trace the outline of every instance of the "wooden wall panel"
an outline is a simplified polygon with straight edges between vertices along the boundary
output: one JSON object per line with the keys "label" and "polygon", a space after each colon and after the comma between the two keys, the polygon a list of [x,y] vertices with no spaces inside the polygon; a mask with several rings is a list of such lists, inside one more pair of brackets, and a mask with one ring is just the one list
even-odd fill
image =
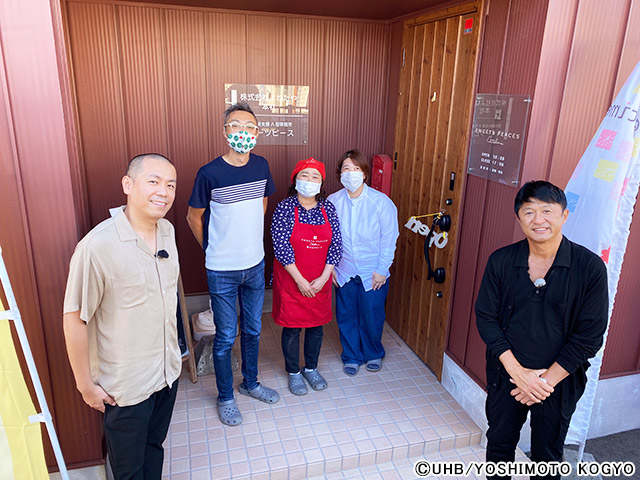
{"label": "wooden wall panel", "polygon": [[[417,204],[410,205],[418,214],[436,212],[440,206],[439,194],[442,178],[434,168],[442,159],[440,150],[444,146],[436,144],[437,130],[431,127],[437,124],[438,130],[446,132],[450,109],[445,107],[441,113],[438,108],[442,102],[431,103],[431,92],[438,92],[442,98],[451,96],[451,89],[456,88],[451,81],[444,87],[443,77],[445,41],[447,34],[454,39],[451,51],[456,52],[458,27],[457,19],[448,20],[425,25],[427,31],[423,50],[426,62],[422,69],[419,98],[417,127],[415,131],[409,123],[405,135],[416,135],[414,167],[410,177],[411,183],[410,196],[418,199]],[[409,247],[404,263],[406,269],[415,273],[404,278],[404,284],[410,294],[405,296],[409,306],[409,319],[418,319],[418,322],[409,325],[409,343],[439,377],[441,372],[440,361],[434,361],[434,352],[439,332],[445,333],[444,325],[439,322],[442,301],[437,301],[434,295],[434,289],[442,289],[430,281],[426,281],[427,269],[421,245],[425,242],[423,238],[403,228],[401,236],[409,237],[410,242],[418,248]],[[452,21],[456,22],[453,34],[447,31],[446,24]],[[435,268],[437,254],[434,247],[430,253]],[[402,226],[410,214],[414,214],[409,210],[408,215],[400,218]]]}
{"label": "wooden wall panel", "polygon": [[[486,212],[487,182],[469,174],[465,180],[465,186],[456,272],[447,349],[450,356],[467,367],[471,374],[482,374],[484,362],[483,357],[478,360],[475,351],[482,351],[482,347],[477,345],[477,332],[474,325],[473,304],[479,283],[478,279],[486,263],[487,253],[482,257],[486,250],[483,246],[483,225]],[[481,93],[498,91],[502,66],[502,59],[509,14],[510,2],[508,0],[499,2],[491,1],[491,12],[485,18],[478,85],[476,90]],[[471,344],[472,349],[471,358],[480,365],[469,367],[467,360],[469,356],[467,350]],[[473,234],[472,223],[475,224],[475,234]],[[475,337],[471,332],[475,331]]]}
{"label": "wooden wall panel", "polygon": [[[536,179],[547,179],[561,186],[565,184],[604,115],[615,94],[640,58],[639,37],[632,27],[640,17],[640,8],[637,0],[604,4],[595,0],[553,0],[539,3],[504,0],[492,1],[485,33],[479,92],[533,93],[533,102],[520,182]],[[448,346],[448,353],[480,382],[484,382],[484,345],[477,332],[473,307],[487,258],[497,248],[523,237],[513,215],[512,205],[516,190],[470,176],[467,182],[457,275]],[[640,256],[640,228],[632,227],[602,369],[602,377],[640,372],[640,354],[633,312],[640,309],[640,299],[633,292],[640,279],[635,259]]]}
{"label": "wooden wall panel", "polygon": [[[487,90],[479,85],[478,92],[486,92],[528,94],[533,97],[538,79],[537,74],[548,3],[512,0],[508,8],[508,23],[504,31],[505,35],[501,61],[502,69],[497,90]],[[479,288],[488,256],[497,248],[523,238],[516,221],[513,209],[513,202],[517,190],[513,188],[493,182],[482,180],[474,185],[486,184],[480,242],[476,257],[476,272],[473,286],[474,302]],[[484,362],[486,346],[480,337],[475,324],[475,315],[472,302],[470,311],[472,320],[468,333],[465,356],[465,363],[476,376],[485,374]],[[463,228],[478,228],[472,224],[479,220],[468,217],[465,210],[464,224]],[[496,5],[492,4],[490,8],[490,15]],[[477,231],[471,230],[471,235],[478,235]],[[525,145],[523,156],[527,154]],[[468,199],[473,202],[473,196]]]}
{"label": "wooden wall panel", "polygon": [[362,67],[360,85],[360,107],[358,111],[359,118],[357,135],[355,141],[357,145],[362,145],[363,152],[368,158],[377,153],[384,153],[384,134],[387,121],[386,114],[387,96],[379,93],[388,91],[388,56],[379,53],[389,51],[389,26],[378,24],[363,24]]}
{"label": "wooden wall panel", "polygon": [[[172,209],[181,266],[203,265],[203,255],[197,244],[185,219],[188,206],[188,200],[197,168],[210,160],[208,142],[210,127],[208,123],[205,27],[205,16],[203,12],[184,10],[166,10],[165,15],[167,100],[169,152],[169,156],[176,166],[178,177],[178,192]],[[184,285],[187,290],[197,289],[204,272],[200,276],[186,275],[187,269],[183,273]]]}
{"label": "wooden wall panel", "polygon": [[[38,295],[33,257],[30,247],[31,241],[26,218],[26,207],[24,202],[16,141],[12,122],[11,99],[8,91],[3,49],[0,48],[0,122],[0,206],[0,245],[5,264],[22,320],[38,371],[42,378],[43,389],[48,399],[52,398],[49,367],[46,356],[46,348]],[[28,372],[21,348],[16,343],[16,350],[23,372]],[[37,401],[31,380],[28,375],[24,377],[35,406]],[[51,446],[45,441],[45,453],[48,464],[54,461]],[[0,296],[4,306],[8,305],[4,290],[0,286]],[[4,29],[0,20],[0,33]],[[46,436],[44,428],[42,433]]]}
{"label": "wooden wall panel", "polygon": [[384,146],[382,151],[392,153],[394,148],[395,124],[400,87],[400,76],[402,61],[402,50],[403,22],[393,22],[389,27],[388,71],[389,69],[388,90],[387,103],[385,113],[387,119],[385,127],[384,138]]}
{"label": "wooden wall panel", "polygon": [[[83,0],[67,0],[70,39],[85,167],[93,225],[107,216],[107,209],[125,201],[118,183],[130,156],[147,150],[169,155],[177,166],[179,177],[177,200],[168,217],[176,227],[185,287],[188,293],[205,292],[204,256],[195,243],[184,219],[194,178],[199,167],[227,150],[222,128],[225,83],[289,84],[311,86],[309,144],[304,146],[265,146],[258,142],[255,152],[269,161],[278,190],[270,199],[265,225],[267,275],[271,270],[272,248],[268,231],[271,213],[290,185],[289,175],[296,160],[313,156],[326,163],[329,174],[326,186],[329,193],[340,187],[334,173],[338,156],[347,149],[360,148],[367,155],[379,153],[384,146],[389,28],[384,22],[304,18],[254,13],[228,13],[208,9],[161,6],[136,6],[115,1],[106,6]],[[98,93],[92,92],[92,83],[100,88]]]}
{"label": "wooden wall panel", "polygon": [[640,23],[640,0],[630,0],[629,11],[627,18],[626,30],[622,46],[622,51],[620,57],[616,82],[614,90],[614,96],[621,89],[628,76],[630,75],[639,60],[640,44],[640,29],[636,28]]}
{"label": "wooden wall panel", "polygon": [[[403,28],[403,38],[401,43],[404,47],[404,65],[417,65],[412,70],[410,75],[401,75],[399,82],[399,92],[403,95],[413,96],[419,93],[422,63],[417,61],[423,56],[424,43],[427,36],[422,32],[428,27],[421,26],[414,28]],[[404,102],[401,97],[397,102],[399,106],[396,116],[395,152],[404,150],[407,156],[415,157],[415,135],[407,135],[407,131],[399,129],[397,125],[406,125],[409,119],[416,119],[417,102]],[[415,213],[409,213],[409,189],[399,187],[408,184],[408,176],[411,172],[411,168],[403,168],[401,157],[398,162],[400,168],[394,169],[391,195],[398,208],[399,225],[404,225],[403,221]],[[412,235],[407,242],[398,241],[395,253],[393,271],[403,271],[405,267],[403,259],[407,257],[409,252],[412,247],[411,242],[415,241]],[[409,324],[408,319],[402,318],[396,321],[394,328],[403,339],[409,334]],[[408,297],[403,295],[395,299],[400,309],[404,309]],[[390,282],[390,287],[400,284],[400,291],[404,291],[404,281],[394,278]]]}
{"label": "wooden wall panel", "polygon": [[[362,24],[342,21],[328,21],[326,25],[324,81],[324,94],[321,99],[322,105],[323,117],[323,154],[326,161],[331,163],[335,166],[340,155],[348,150],[359,146],[356,141],[358,130],[358,125],[362,120],[359,110],[361,106],[361,83],[362,69],[361,54],[363,46]],[[342,187],[333,175],[326,183],[327,191],[332,192]]]}
{"label": "wooden wall panel", "polygon": [[627,247],[621,273],[612,316],[607,338],[601,371],[601,377],[605,378],[629,374],[640,374],[640,328],[638,328],[638,313],[640,309],[640,300],[637,287],[640,283],[640,217],[639,210],[637,203],[634,215],[634,221],[631,226]]}
{"label": "wooden wall panel", "polygon": [[[431,88],[431,56],[434,49],[435,22],[408,29],[415,31],[407,34],[405,61],[405,68],[413,67],[407,75],[411,82],[402,92],[404,97],[419,100],[410,102],[403,99],[403,109],[407,111],[405,124],[407,128],[396,133],[401,142],[396,148],[399,153],[398,172],[394,179],[393,199],[399,207],[398,215],[401,228],[392,274],[398,272],[390,282],[391,292],[398,307],[393,309],[403,314],[399,321],[398,332],[415,351],[429,341],[427,328],[429,323],[428,308],[422,309],[421,296],[418,289],[423,285],[417,280],[422,278],[424,271],[424,261],[418,260],[420,266],[417,270],[415,277],[400,272],[412,272],[416,254],[424,241],[422,237],[406,231],[403,226],[407,219],[412,215],[427,213],[428,200],[419,195],[423,179],[423,165],[427,173],[431,171],[432,158],[429,158],[430,151],[426,152],[427,120],[430,115],[433,122],[433,109],[429,109],[429,92]],[[411,199],[420,198],[418,205],[413,205]],[[402,144],[405,144],[405,155],[401,156]],[[397,198],[398,190],[403,192]],[[425,189],[428,193],[430,189],[425,185]],[[410,103],[407,109],[404,103]],[[396,323],[390,318],[392,325]]]}
{"label": "wooden wall panel", "polygon": [[[440,16],[438,20],[418,19],[405,25],[405,62],[401,79],[398,120],[396,124],[396,151],[398,155],[392,197],[399,207],[400,233],[392,275],[387,313],[389,323],[428,366],[439,376],[441,371],[452,279],[452,268],[456,248],[463,174],[466,157],[467,140],[475,77],[479,21],[482,16],[477,11],[478,4],[466,4],[450,17]],[[451,217],[452,228],[448,233],[447,245],[442,249],[430,248],[433,269],[444,267],[447,275],[443,284],[435,284],[428,276],[428,268],[424,256],[425,237],[403,227],[411,216],[430,214],[444,208]],[[470,34],[465,33],[464,22],[469,19],[473,21],[475,28]],[[455,176],[454,188],[449,189],[449,181],[452,171]],[[431,225],[432,218],[422,218],[421,223]]]}
{"label": "wooden wall panel", "polygon": [[116,13],[113,5],[70,3],[68,7],[68,32],[71,56],[74,66],[74,82],[77,104],[77,116],[80,127],[82,157],[85,161],[85,178],[91,227],[108,217],[108,209],[124,202],[120,181],[126,169],[128,152],[126,147],[117,27]]}
{"label": "wooden wall panel", "polygon": [[285,80],[286,64],[285,56],[286,22],[285,18],[271,16],[247,15],[247,82],[258,84],[283,84]]}
{"label": "wooden wall panel", "polygon": [[[286,150],[286,158],[283,164],[272,170],[281,197],[285,195],[290,183],[290,174],[297,161],[312,157],[327,164],[329,160],[324,154],[325,138],[323,127],[323,120],[324,106],[322,100],[325,96],[325,40],[326,22],[321,20],[306,18],[287,18],[285,47],[286,51],[286,83],[292,85],[310,85],[309,102],[311,106],[309,116],[309,136],[307,145],[288,146]],[[332,177],[334,172],[328,170],[327,174]]]}
{"label": "wooden wall panel", "polygon": [[[562,110],[557,122],[557,135],[551,159],[550,180],[560,185],[565,185],[613,100],[633,68],[640,60],[639,38],[635,25],[640,16],[639,2],[629,0],[607,5],[591,0],[582,0],[579,4],[575,24],[571,58],[567,65],[566,86],[562,100]],[[640,229],[632,224],[609,331],[601,373],[602,377],[607,377],[640,372],[640,361],[639,338],[634,314],[640,307],[640,299],[635,292],[640,279],[637,260],[640,256]],[[588,53],[579,55],[578,51]]]}
{"label": "wooden wall panel", "polygon": [[[483,262],[482,255],[485,250],[482,246],[482,235],[486,206],[487,182],[473,176],[468,175],[465,180],[465,187],[463,195],[463,203],[456,272],[449,326],[449,334],[446,348],[450,356],[466,367],[467,351],[470,339],[473,351],[482,349],[474,344],[478,342],[470,332],[474,330],[473,304],[479,284],[477,280],[482,270],[478,274],[478,265],[486,265],[486,255]],[[482,93],[498,91],[502,66],[502,59],[510,5],[509,0],[494,1],[491,4],[490,13],[485,17],[477,91]],[[477,368],[468,368],[472,374],[481,373],[484,362],[481,356]],[[474,352],[472,358],[478,361]]]}
{"label": "wooden wall panel", "polygon": [[[446,143],[445,167],[441,173],[440,184],[440,208],[447,208],[452,217],[452,226],[448,234],[452,240],[453,255],[440,250],[434,255],[434,265],[438,267],[444,267],[447,273],[452,280],[444,290],[448,302],[438,305],[441,311],[451,310],[456,271],[458,267],[455,260],[455,252],[459,250],[458,244],[459,232],[462,227],[462,217],[461,200],[465,183],[464,178],[466,169],[467,143],[461,144],[458,138],[464,138],[468,131],[468,124],[458,119],[470,119],[472,115],[473,102],[468,101],[473,92],[475,77],[471,75],[458,80],[449,104],[442,105],[440,115],[447,116],[448,131],[441,141]],[[473,43],[463,41],[463,24],[457,25],[449,19],[447,28],[453,32],[446,36],[466,46],[461,50],[456,61],[456,71],[464,68],[467,63],[476,64],[476,54],[475,50],[478,39]],[[437,354],[445,348],[446,339],[445,335],[451,322],[437,324],[433,321],[431,330],[438,329],[433,335],[439,335]],[[464,17],[474,19],[475,28],[480,28],[482,12],[478,12],[471,17]],[[450,173],[455,173],[455,192],[451,192],[449,188]],[[450,72],[443,79],[443,84],[448,84],[455,72]],[[441,358],[434,358],[436,351],[431,351],[431,362],[442,362]],[[446,206],[445,201],[449,197],[453,202],[451,206]],[[452,48],[447,46],[446,51],[449,56]],[[447,313],[440,314],[440,318],[447,318]]]}
{"label": "wooden wall panel", "polygon": [[[504,50],[500,80],[501,93],[509,93],[520,94],[533,92],[536,86],[541,52],[541,43],[544,32],[544,20],[547,16],[548,2],[544,1],[531,2],[512,0],[508,10],[509,14],[505,40],[507,44]],[[490,15],[494,6],[490,5]]]}
{"label": "wooden wall panel", "polygon": [[[205,21],[205,67],[207,82],[206,97],[199,99],[207,104],[208,146],[208,154],[206,158],[191,158],[185,172],[184,189],[178,194],[187,204],[193,185],[193,181],[199,168],[227,150],[224,134],[222,114],[225,109],[224,96],[224,83],[246,83],[247,73],[246,16],[241,14],[220,14],[204,11]],[[206,272],[200,267],[204,265],[204,252],[198,248],[195,239],[187,234],[184,243],[178,245],[179,250],[190,249],[191,263],[180,262],[186,293],[207,292]],[[177,212],[178,222],[181,215],[186,216],[186,212]]]}
{"label": "wooden wall panel", "polygon": [[[512,242],[515,220],[512,207],[516,189],[469,175],[466,180],[456,272],[455,289],[451,311],[447,349],[452,358],[461,364],[475,378],[484,380],[485,346],[479,336],[475,323],[474,304],[489,254],[497,248]],[[486,19],[477,93],[513,93],[534,95],[538,60],[544,32],[547,2],[527,2],[523,0],[492,0]]]}
{"label": "wooden wall panel", "polygon": [[[43,0],[31,2],[0,2],[0,96],[0,130],[2,170],[8,174],[0,179],[0,198],[10,200],[10,205],[2,204],[2,226],[0,235],[7,253],[17,256],[8,260],[9,273],[15,287],[26,330],[65,458],[68,463],[88,462],[99,463],[102,459],[99,416],[83,405],[67,360],[62,331],[62,306],[69,260],[77,239],[76,216],[70,170],[70,154],[67,144],[69,129],[63,110],[62,76],[67,74],[59,69],[56,44],[60,18],[59,5]],[[49,451],[47,458],[49,465],[55,464]],[[16,207],[13,211],[7,212],[9,205]]]}
{"label": "wooden wall panel", "polygon": [[[325,141],[323,120],[324,108],[323,102],[325,87],[324,83],[325,43],[326,22],[321,20],[306,18],[287,18],[285,47],[286,51],[286,83],[292,85],[306,85],[310,86],[309,103],[310,107],[308,144],[304,145],[287,146],[284,161],[271,170],[277,186],[276,198],[280,199],[286,196],[288,189],[291,184],[290,175],[297,161],[311,157],[325,163],[328,178],[325,182],[325,190],[333,180],[333,170],[330,166],[330,160],[325,155]],[[332,191],[329,187],[328,192]]]}
{"label": "wooden wall panel", "polygon": [[[605,350],[601,372],[601,377],[607,378],[627,374],[635,374],[640,373],[640,330],[637,326],[637,313],[640,309],[640,298],[637,294],[637,286],[640,282],[640,218],[637,207],[634,216],[636,222],[632,223],[620,279]],[[640,31],[636,27],[640,21],[640,0],[631,0],[625,34],[620,56],[620,60],[612,100],[622,87],[635,66],[640,62]]]}
{"label": "wooden wall panel", "polygon": [[[163,33],[163,11],[153,8],[118,6],[119,38],[121,53],[121,68],[123,95],[123,110],[127,142],[127,156],[124,161],[140,153],[155,152],[169,156],[168,132],[167,77],[165,67],[165,39]],[[175,208],[166,215],[175,224]]]}
{"label": "wooden wall panel", "polygon": [[575,167],[610,105],[614,94],[618,64],[626,27],[629,0],[614,2],[601,2],[593,0],[583,0],[579,2],[573,37],[572,54],[569,62],[556,139],[551,159],[552,164],[548,180],[558,185],[565,186]]}
{"label": "wooden wall panel", "polygon": [[[566,76],[573,38],[573,31],[579,0],[550,2],[542,47],[542,51],[546,52],[554,49],[554,55],[542,55],[537,75],[545,81],[537,82],[530,117],[528,138],[535,138],[536,142],[529,142],[524,156],[521,177],[522,181],[535,180],[547,177],[550,168],[551,154],[556,136],[556,129],[564,93]],[[514,225],[514,229],[519,230],[520,226]]]}
{"label": "wooden wall panel", "polygon": [[[286,40],[286,19],[273,16],[247,15],[247,84],[286,84],[286,65],[287,65],[285,44]],[[288,184],[276,183],[276,192],[270,197],[265,218],[265,272],[268,280],[271,276],[273,261],[273,250],[271,237],[269,232],[272,214],[279,200],[285,197]],[[268,160],[272,174],[279,178],[286,174],[287,164],[286,159],[288,147],[275,145],[266,146],[262,145],[259,137],[254,153],[264,156]],[[260,121],[263,112],[254,111]]]}
{"label": "wooden wall panel", "polygon": [[[208,121],[209,129],[209,161],[227,150],[226,141],[224,137],[223,128],[222,114],[225,109],[224,96],[224,83],[247,83],[247,49],[246,16],[239,14],[225,14],[205,12],[205,36],[206,54],[205,58],[208,83],[207,88]],[[194,178],[198,168],[203,164],[195,164],[193,172]],[[201,262],[204,264],[204,255]]]}

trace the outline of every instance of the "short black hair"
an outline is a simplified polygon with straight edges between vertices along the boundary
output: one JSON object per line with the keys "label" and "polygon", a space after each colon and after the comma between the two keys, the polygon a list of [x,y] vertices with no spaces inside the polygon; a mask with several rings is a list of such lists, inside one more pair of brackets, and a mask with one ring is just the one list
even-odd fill
{"label": "short black hair", "polygon": [[238,111],[243,111],[249,113],[257,120],[257,118],[248,103],[242,101],[231,105],[224,111],[223,116],[224,124],[228,123],[228,119],[231,113]]}
{"label": "short black hair", "polygon": [[515,214],[518,216],[518,212],[522,205],[522,204],[530,201],[534,199],[544,202],[559,204],[564,212],[567,206],[566,197],[564,191],[550,182],[538,180],[525,183],[518,192],[515,198],[514,205]]}
{"label": "short black hair", "polygon": [[369,176],[370,170],[369,163],[365,157],[358,149],[353,149],[346,152],[340,157],[336,171],[338,179],[342,178],[341,177],[342,168],[343,164],[346,159],[351,159],[354,164],[360,168],[364,175],[365,180],[369,180]]}
{"label": "short black hair", "polygon": [[166,161],[170,164],[175,167],[172,161],[165,156],[161,154],[157,153],[144,153],[135,156],[129,161],[126,173],[130,178],[134,178],[139,172],[142,167],[142,164],[145,158],[154,158]]}

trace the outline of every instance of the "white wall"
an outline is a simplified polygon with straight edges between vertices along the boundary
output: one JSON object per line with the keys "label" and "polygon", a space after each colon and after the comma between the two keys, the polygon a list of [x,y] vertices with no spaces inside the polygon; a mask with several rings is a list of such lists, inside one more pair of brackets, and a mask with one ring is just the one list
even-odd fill
{"label": "white wall", "polygon": [[629,430],[640,428],[640,374],[636,374],[602,380],[598,382],[590,424],[588,438],[595,438]]}
{"label": "white wall", "polygon": [[[595,438],[630,430],[640,428],[640,374],[601,380],[598,384],[589,430],[588,438]],[[487,423],[484,408],[487,393],[445,353],[443,362],[442,385],[455,399],[483,431],[487,431]],[[530,428],[528,420],[522,431],[519,446],[523,451],[530,451]],[[483,434],[483,445],[487,442]]]}

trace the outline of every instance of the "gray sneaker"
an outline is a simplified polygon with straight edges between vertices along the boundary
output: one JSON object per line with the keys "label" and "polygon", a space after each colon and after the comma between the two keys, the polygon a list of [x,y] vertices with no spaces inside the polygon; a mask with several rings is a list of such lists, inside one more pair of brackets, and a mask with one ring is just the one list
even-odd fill
{"label": "gray sneaker", "polygon": [[296,374],[289,374],[289,389],[292,394],[300,396],[305,395],[308,393],[307,387],[304,381],[302,374],[299,372]]}
{"label": "gray sneaker", "polygon": [[327,383],[324,377],[315,369],[310,371],[303,370],[302,375],[309,383],[311,387],[315,390],[322,390],[327,388]]}

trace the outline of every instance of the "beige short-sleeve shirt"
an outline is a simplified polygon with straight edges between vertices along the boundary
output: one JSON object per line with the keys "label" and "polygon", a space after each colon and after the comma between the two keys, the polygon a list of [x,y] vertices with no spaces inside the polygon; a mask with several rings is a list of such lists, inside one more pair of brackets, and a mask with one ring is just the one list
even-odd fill
{"label": "beige short-sleeve shirt", "polygon": [[64,314],[80,311],[80,318],[88,324],[90,368],[92,380],[103,388],[121,406],[136,405],[166,386],[171,386],[179,376],[182,362],[177,339],[177,286],[179,267],[174,228],[169,221],[162,219],[157,224],[157,251],[165,250],[169,254],[168,258],[159,258],[134,231],[124,213],[123,206],[111,210],[112,217],[97,225],[79,242],[72,257],[64,302]]}

